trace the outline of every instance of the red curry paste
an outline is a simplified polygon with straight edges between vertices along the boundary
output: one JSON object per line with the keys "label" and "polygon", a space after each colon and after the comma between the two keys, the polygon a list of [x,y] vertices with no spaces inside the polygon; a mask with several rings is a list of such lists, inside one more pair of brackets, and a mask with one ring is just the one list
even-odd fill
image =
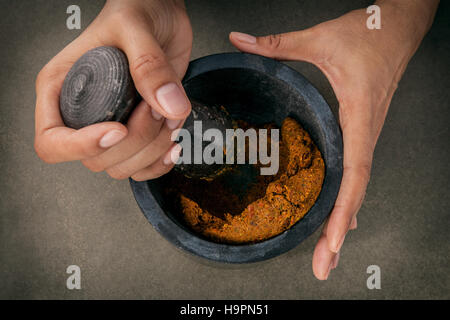
{"label": "red curry paste", "polygon": [[219,177],[211,181],[189,179],[172,171],[163,179],[168,179],[166,192],[175,199],[177,208],[188,227],[206,237],[217,242],[235,244],[252,243],[261,241],[275,236],[290,228],[304,216],[314,204],[321,190],[324,177],[325,166],[320,152],[311,139],[308,133],[292,118],[286,118],[281,126],[280,157],[280,164],[278,173],[274,176],[259,176],[256,182],[252,184],[244,196],[239,196],[229,189],[223,181],[224,177]]}

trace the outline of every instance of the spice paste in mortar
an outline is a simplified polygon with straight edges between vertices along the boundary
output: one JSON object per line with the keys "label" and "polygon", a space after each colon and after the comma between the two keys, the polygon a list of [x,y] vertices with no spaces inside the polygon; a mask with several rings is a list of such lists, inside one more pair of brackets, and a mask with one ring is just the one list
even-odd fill
{"label": "spice paste in mortar", "polygon": [[[187,226],[196,232],[216,242],[234,244],[255,243],[273,237],[288,229],[301,219],[314,204],[321,190],[324,177],[325,165],[320,152],[311,139],[308,133],[292,118],[285,118],[281,128],[281,139],[279,143],[279,169],[277,174],[272,176],[259,175],[243,195],[237,195],[226,182],[227,177],[219,177],[211,181],[187,178],[173,171],[164,177],[165,193],[175,200],[175,210],[180,213]],[[268,124],[265,128],[272,127]]]}

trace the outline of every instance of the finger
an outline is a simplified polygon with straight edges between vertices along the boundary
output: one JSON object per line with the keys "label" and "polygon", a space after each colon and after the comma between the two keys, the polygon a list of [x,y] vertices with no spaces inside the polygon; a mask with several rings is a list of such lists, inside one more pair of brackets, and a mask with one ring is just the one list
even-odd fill
{"label": "finger", "polygon": [[157,178],[167,173],[171,170],[178,159],[180,155],[181,150],[181,146],[179,144],[175,144],[174,146],[170,148],[168,152],[156,162],[144,169],[140,170],[131,176],[132,179],[136,181],[144,181]]}
{"label": "finger", "polygon": [[310,62],[314,61],[319,49],[316,43],[317,43],[314,28],[304,30],[280,34],[269,35],[260,37],[255,37],[251,35],[238,32],[231,32],[229,38],[232,44],[241,51],[261,55],[272,58],[282,60],[301,60]]}
{"label": "finger", "polygon": [[155,139],[158,135],[164,122],[162,116],[150,108],[147,103],[143,100],[138,105],[129,118],[127,123],[128,135],[119,143],[95,157],[88,159],[82,161],[85,166],[91,170],[96,172],[103,171],[108,168],[126,160],[130,158]]}
{"label": "finger", "polygon": [[126,26],[128,27],[121,30],[119,41],[128,58],[130,67],[130,71],[136,87],[143,98],[150,106],[165,117],[171,119],[184,119],[190,114],[191,106],[177,74],[167,59],[159,44],[147,28],[137,22]]}
{"label": "finger", "polygon": [[174,145],[172,139],[172,132],[183,125],[183,121],[166,119],[165,124],[156,138],[149,144],[133,156],[125,161],[113,166],[114,167],[107,168],[106,172],[113,178],[118,179],[124,179],[132,176],[137,172],[144,168],[148,167],[154,163]]}
{"label": "finger", "polygon": [[370,127],[365,119],[358,114],[354,113],[351,119],[345,119],[343,125],[344,157],[344,171],[338,196],[335,205],[329,218],[329,223],[327,229],[327,234],[329,249],[334,252],[339,252],[352,221],[360,208],[365,195],[367,185],[369,181],[373,150],[373,144],[371,144]]}
{"label": "finger", "polygon": [[336,255],[335,253],[329,250],[328,245],[327,237],[325,233],[322,233],[316,246],[314,251],[313,258],[312,262],[313,272],[317,279],[322,280],[327,280],[328,277],[333,265],[334,259]]}
{"label": "finger", "polygon": [[116,144],[127,135],[127,131],[126,127],[119,123],[111,122],[100,123],[77,130],[65,127],[59,111],[59,103],[60,79],[51,77],[51,73],[40,74],[37,86],[37,98],[35,116],[36,125],[35,140],[35,150],[39,157],[46,162],[53,163],[83,159],[94,156],[103,152],[107,149]]}
{"label": "finger", "polygon": [[71,129],[63,126],[48,129],[38,134],[35,138],[35,148],[36,152],[41,159],[48,163],[54,163],[85,159],[100,154],[110,147],[119,142],[126,136],[127,132],[126,128],[121,124],[113,122],[106,122],[86,127],[78,130]]}

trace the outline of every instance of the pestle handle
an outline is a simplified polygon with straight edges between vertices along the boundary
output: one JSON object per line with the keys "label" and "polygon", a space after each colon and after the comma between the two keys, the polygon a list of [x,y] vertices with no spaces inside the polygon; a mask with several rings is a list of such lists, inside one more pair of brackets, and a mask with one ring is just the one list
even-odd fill
{"label": "pestle handle", "polygon": [[74,129],[78,129],[93,124],[106,121],[118,121],[124,124],[131,112],[140,100],[140,96],[134,86],[125,54],[120,50],[116,48],[103,46],[90,50],[77,60],[68,73],[63,84],[60,96],[60,109],[62,118],[66,126]]}

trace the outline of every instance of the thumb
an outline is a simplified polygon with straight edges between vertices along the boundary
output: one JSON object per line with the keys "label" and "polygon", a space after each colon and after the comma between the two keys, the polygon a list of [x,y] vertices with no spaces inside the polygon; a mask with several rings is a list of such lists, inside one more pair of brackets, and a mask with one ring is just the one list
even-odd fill
{"label": "thumb", "polygon": [[168,119],[184,119],[189,115],[191,108],[190,102],[176,73],[154,36],[144,28],[136,27],[125,30],[121,43],[122,49],[126,54],[129,61],[130,71],[137,90],[150,107]]}
{"label": "thumb", "polygon": [[127,136],[127,128],[118,122],[105,122],[92,125],[76,130],[66,127],[62,125],[57,127],[49,128],[37,133],[35,139],[35,148],[36,152],[41,159],[48,163],[54,163],[77,160],[83,160],[98,155],[119,142]]}
{"label": "thumb", "polygon": [[235,47],[241,51],[260,55],[280,60],[300,60],[313,63],[314,62],[318,52],[316,42],[317,42],[312,29],[306,29],[306,30],[256,37],[248,34],[237,32],[231,32],[229,36],[231,42]]}

